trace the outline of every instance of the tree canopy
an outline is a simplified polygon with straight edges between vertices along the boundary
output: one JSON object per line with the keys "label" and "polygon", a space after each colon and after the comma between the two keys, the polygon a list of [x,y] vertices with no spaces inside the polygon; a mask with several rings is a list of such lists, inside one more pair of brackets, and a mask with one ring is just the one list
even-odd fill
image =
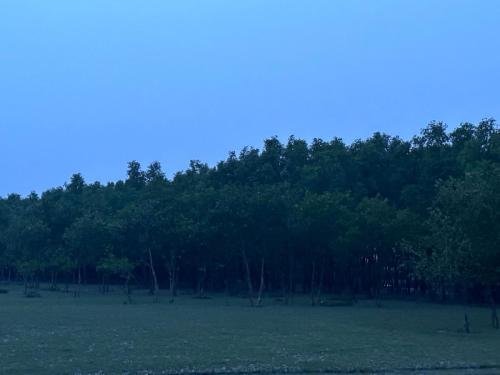
{"label": "tree canopy", "polygon": [[153,162],[144,171],[137,161],[129,162],[126,180],[105,184],[87,183],[81,174],[74,174],[66,185],[23,198],[16,194],[0,199],[0,267],[2,276],[23,279],[27,284],[49,279],[56,288],[58,279],[77,283],[125,281],[147,286],[154,295],[161,288],[170,288],[172,300],[178,288],[191,288],[201,295],[207,290],[249,294],[257,300],[263,292],[282,294],[287,302],[294,292],[312,293],[314,303],[319,303],[321,291],[378,297],[382,293],[401,295],[421,293],[432,297],[481,300],[494,299],[500,282],[500,133],[493,119],[486,119],[477,124],[465,123],[450,131],[440,122],[432,122],[410,141],[376,132],[372,137],[347,144],[337,137],[331,140],[314,139],[310,144],[293,136],[283,145],[276,137],[265,140],[263,149],[246,148],[211,167],[199,161],[191,161],[189,168],[168,179],[158,162]]}

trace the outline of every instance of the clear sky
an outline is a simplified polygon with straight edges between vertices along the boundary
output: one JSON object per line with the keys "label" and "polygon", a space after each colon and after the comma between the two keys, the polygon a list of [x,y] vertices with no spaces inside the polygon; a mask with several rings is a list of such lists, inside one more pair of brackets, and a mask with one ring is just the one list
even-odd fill
{"label": "clear sky", "polygon": [[0,0],[0,196],[13,192],[24,194],[61,185],[75,172],[81,172],[88,182],[114,180],[125,177],[126,163],[134,158],[144,164],[158,159],[169,174],[186,168],[190,159],[198,159],[213,164],[245,145],[260,146],[264,138],[277,134],[284,142],[290,134],[304,138],[340,136],[348,142],[381,131],[406,138],[416,133],[431,120],[443,120],[452,127],[463,121],[477,122],[484,117],[500,117],[500,1],[422,0],[393,1],[317,0],[32,0]]}

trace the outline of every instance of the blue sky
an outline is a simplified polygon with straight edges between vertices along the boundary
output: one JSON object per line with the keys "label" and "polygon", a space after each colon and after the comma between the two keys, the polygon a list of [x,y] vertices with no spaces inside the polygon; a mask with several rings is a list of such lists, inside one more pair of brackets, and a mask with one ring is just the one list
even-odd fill
{"label": "blue sky", "polygon": [[198,159],[213,164],[227,156],[227,152],[248,145],[260,147],[264,138],[277,134],[284,142],[290,134],[307,139],[341,137],[349,142],[381,131],[408,138],[432,120],[443,120],[452,127],[463,121],[477,122],[484,117],[500,117],[500,1],[422,0],[397,1],[315,0],[168,0],[53,0],[47,1],[1,0],[0,5],[0,170],[0,196],[13,192],[24,194],[61,185],[75,172],[81,172],[88,182],[124,179],[127,161],[135,159],[144,164],[154,160],[161,161],[168,174],[186,168],[190,159]]}

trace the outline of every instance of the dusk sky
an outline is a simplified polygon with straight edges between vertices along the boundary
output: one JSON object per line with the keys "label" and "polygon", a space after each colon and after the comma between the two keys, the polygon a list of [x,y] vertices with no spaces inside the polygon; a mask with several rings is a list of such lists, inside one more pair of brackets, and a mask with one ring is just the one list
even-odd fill
{"label": "dusk sky", "polygon": [[0,168],[3,176],[0,182],[0,197],[12,192],[24,194],[62,185],[74,172],[81,172],[88,183],[98,180],[104,183],[125,177],[126,162],[135,159],[145,165],[154,160],[160,161],[168,175],[187,167],[190,159],[199,159],[212,165],[246,145],[260,147],[264,138],[277,135],[284,143],[291,134],[304,139],[341,137],[347,142],[380,131],[409,138],[432,120],[441,120],[453,127],[464,121],[477,122],[485,117],[500,118],[500,1],[420,0],[409,1],[257,0],[170,1],[92,0],[55,0],[45,1],[1,0],[0,5]]}

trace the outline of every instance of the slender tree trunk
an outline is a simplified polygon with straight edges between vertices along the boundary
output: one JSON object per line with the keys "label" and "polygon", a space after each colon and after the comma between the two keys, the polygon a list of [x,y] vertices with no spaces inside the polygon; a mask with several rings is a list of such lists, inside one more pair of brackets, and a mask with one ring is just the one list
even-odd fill
{"label": "slender tree trunk", "polygon": [[80,267],[78,270],[78,297],[80,297],[82,282],[82,271]]}
{"label": "slender tree trunk", "polygon": [[127,299],[127,303],[130,304],[132,303],[131,294],[130,281],[131,275],[129,274],[128,273],[125,279],[124,291],[125,291]]}
{"label": "slender tree trunk", "polygon": [[24,295],[26,296],[28,292],[28,280],[27,276],[24,276]]}
{"label": "slender tree trunk", "polygon": [[321,295],[324,279],[324,265],[322,264],[320,273],[320,277],[318,287],[316,294],[316,300],[315,304],[320,304],[321,302]]}
{"label": "slender tree trunk", "polygon": [[257,299],[257,306],[261,306],[262,302],[262,295],[264,287],[264,258],[262,258],[261,261],[260,281],[260,284]]}
{"label": "slender tree trunk", "polygon": [[316,303],[315,298],[315,280],[316,274],[315,276],[316,270],[316,264],[314,260],[312,263],[311,282],[310,288],[311,298],[311,305],[314,306],[315,306]]}
{"label": "slender tree trunk", "polygon": [[443,281],[441,284],[441,302],[445,302],[446,300],[446,289],[445,284]]}
{"label": "slender tree trunk", "polygon": [[294,292],[293,275],[294,265],[294,261],[293,256],[290,256],[289,263],[288,287],[288,291],[287,304],[292,304],[293,302]]}
{"label": "slender tree trunk", "polygon": [[464,324],[463,329],[464,327],[464,332],[468,334],[470,333],[470,324],[469,317],[467,313],[467,308],[468,298],[469,292],[467,287],[465,284],[464,289],[464,295],[465,299],[464,304]]}
{"label": "slender tree trunk", "polygon": [[179,262],[176,261],[175,264],[175,281],[173,291],[174,296],[177,297],[178,295],[179,276]]}
{"label": "slender tree trunk", "polygon": [[375,278],[374,276],[374,296],[376,307],[382,307],[382,302],[381,304],[380,296],[381,284],[383,283],[383,279],[382,272],[379,268],[379,266],[376,262],[374,265]]}
{"label": "slender tree trunk", "polygon": [[282,298],[285,305],[288,305],[289,302],[288,301],[289,294],[287,288],[287,277],[285,273],[283,273],[280,275],[281,281]]}
{"label": "slender tree trunk", "polygon": [[467,313],[466,311],[464,314],[464,330],[468,335],[470,332],[470,324]]}
{"label": "slender tree trunk", "polygon": [[64,279],[65,285],[65,293],[69,293],[69,289],[70,277],[71,277],[67,272]]}
{"label": "slender tree trunk", "polygon": [[492,327],[495,329],[499,329],[499,319],[497,313],[495,297],[494,292],[494,288],[492,285],[490,288],[490,297],[491,315],[491,319]]}
{"label": "slender tree trunk", "polygon": [[170,259],[168,268],[169,274],[169,280],[170,298],[169,303],[173,303],[174,301],[175,296],[176,292],[175,289],[175,285],[177,276],[176,275],[176,269],[175,254],[172,250],[170,254]]}
{"label": "slender tree trunk", "polygon": [[151,273],[153,280],[153,293],[155,297],[155,300],[157,303],[158,299],[158,294],[159,288],[156,274],[154,265],[153,260],[151,249],[148,248],[149,260],[149,265]]}
{"label": "slender tree trunk", "polygon": [[254,295],[253,287],[251,277],[251,273],[248,259],[246,253],[244,249],[242,249],[242,256],[245,268],[246,274],[246,278],[248,289],[248,295],[251,306],[255,306]]}
{"label": "slender tree trunk", "polygon": [[77,289],[75,292],[74,296],[76,297],[80,297],[81,288],[82,278],[81,272],[81,268],[79,265],[77,273]]}
{"label": "slender tree trunk", "polygon": [[101,287],[101,293],[103,294],[107,293],[105,291],[105,277],[106,277],[104,273],[102,274]]}
{"label": "slender tree trunk", "polygon": [[55,271],[51,271],[51,282],[50,289],[53,290],[57,290],[57,278],[58,274],[57,271],[53,270]]}
{"label": "slender tree trunk", "polygon": [[201,269],[201,275],[199,279],[198,285],[197,292],[199,298],[204,298],[205,296],[205,283],[207,272],[207,268],[205,264]]}
{"label": "slender tree trunk", "polygon": [[357,303],[357,289],[360,288],[360,280],[358,276],[354,276],[353,273],[353,266],[351,262],[349,262],[348,265],[347,271],[345,274],[345,283],[350,290],[349,291],[351,295],[351,299],[353,303]]}

